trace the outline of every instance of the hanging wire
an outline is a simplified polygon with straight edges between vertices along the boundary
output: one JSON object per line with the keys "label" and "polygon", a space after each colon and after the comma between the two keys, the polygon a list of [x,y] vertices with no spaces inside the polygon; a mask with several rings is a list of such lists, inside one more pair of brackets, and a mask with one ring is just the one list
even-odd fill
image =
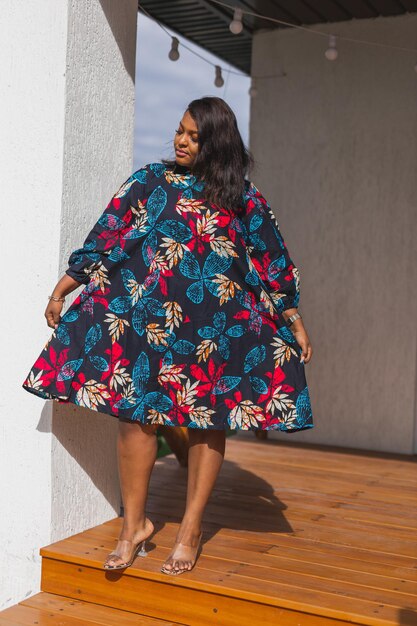
{"label": "hanging wire", "polygon": [[[274,18],[255,12],[247,11],[246,9],[242,9],[243,14],[249,15],[273,22],[292,27],[293,28],[303,30],[309,33],[327,37],[329,37],[329,33],[325,32],[309,27],[295,24]],[[347,36],[337,35],[337,39],[358,43],[376,46],[410,52],[417,52],[417,48],[412,48],[399,46],[377,42],[352,38]],[[208,0],[209,2],[234,10],[236,5],[231,5],[220,0]]]}
{"label": "hanging wire", "polygon": [[[220,67],[221,71],[247,78],[258,79],[263,79],[283,77],[287,76],[287,72],[283,71],[276,73],[264,75],[251,75],[221,66],[211,61],[181,41],[181,46],[199,58],[212,66],[216,72],[216,67]],[[284,25],[310,33],[325,37],[329,40],[329,33],[277,19],[255,12],[249,11],[242,9],[242,14],[260,18],[265,20]],[[417,48],[411,48],[352,38],[340,35],[337,35],[337,39],[357,43],[410,52],[417,52]],[[161,22],[154,17],[138,2],[138,6],[148,17],[159,25],[159,26],[172,40],[173,36]],[[234,12],[237,7],[220,0],[207,0],[210,2],[230,9]],[[415,68],[417,72],[417,64]]]}
{"label": "hanging wire", "polygon": [[[197,52],[182,42],[180,42],[181,46],[196,56],[212,66],[214,69],[218,65]],[[145,14],[152,20],[159,25],[159,26],[172,40],[172,36],[165,26],[154,17],[138,2],[138,5]],[[248,74],[230,69],[220,66],[223,72],[227,72],[228,74],[232,74],[244,77],[248,79],[250,77]],[[273,74],[262,76],[257,76],[257,78],[271,78],[283,76],[287,76],[285,72],[281,72],[277,74]]]}

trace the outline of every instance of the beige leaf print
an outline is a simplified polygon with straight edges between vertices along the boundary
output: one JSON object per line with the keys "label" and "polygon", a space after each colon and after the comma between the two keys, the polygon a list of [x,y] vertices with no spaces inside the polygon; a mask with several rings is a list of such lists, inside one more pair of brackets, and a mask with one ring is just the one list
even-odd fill
{"label": "beige leaf print", "polygon": [[157,250],[153,257],[149,267],[149,272],[152,273],[158,271],[163,275],[167,273],[170,268],[170,266],[164,254],[159,250]]}
{"label": "beige leaf print", "polygon": [[105,405],[105,400],[112,398],[105,384],[97,382],[96,380],[91,379],[81,386],[76,395],[76,403],[81,406],[89,408],[94,410],[98,410],[98,404]]}
{"label": "beige leaf print", "polygon": [[109,387],[116,390],[118,386],[119,387],[123,387],[130,383],[132,383],[132,379],[129,373],[126,368],[121,365],[121,361],[120,360],[116,362],[113,372],[109,382]]}
{"label": "beige leaf print", "polygon": [[99,262],[95,262],[86,268],[84,268],[84,272],[89,276],[90,280],[100,287],[100,289],[103,293],[105,290],[105,284],[110,284],[110,280],[108,278],[108,271],[101,261],[97,261]]}
{"label": "beige leaf print", "polygon": [[239,256],[235,249],[235,245],[231,240],[224,236],[217,236],[219,237],[211,238],[210,243],[211,249],[221,256],[228,257],[237,257]]}
{"label": "beige leaf print", "polygon": [[195,199],[191,199],[183,197],[178,200],[175,208],[177,212],[181,215],[188,213],[192,213],[201,214],[201,207],[204,203],[204,201]]}
{"label": "beige leaf print", "polygon": [[184,366],[182,365],[171,364],[167,364],[160,368],[158,376],[158,382],[162,385],[165,383],[177,383],[177,384],[181,383],[181,378],[187,378],[186,374],[182,373]]}
{"label": "beige leaf print", "polygon": [[196,220],[196,228],[197,232],[200,237],[210,235],[216,232],[217,226],[217,218],[220,213],[216,212],[211,215],[209,211],[205,211],[207,212],[200,218]]}
{"label": "beige leaf print", "polygon": [[147,340],[149,344],[153,344],[158,346],[162,344],[163,345],[168,346],[167,338],[169,333],[167,333],[165,329],[160,327],[159,323],[150,323],[146,325]]}
{"label": "beige leaf print", "polygon": [[148,222],[148,212],[144,204],[138,199],[138,209],[132,206],[131,205],[131,210],[133,215],[135,219],[133,223],[133,228],[140,232],[144,232]]}
{"label": "beige leaf print", "polygon": [[275,416],[276,411],[280,412],[284,415],[292,412],[293,410],[295,413],[295,406],[292,400],[288,396],[288,394],[281,392],[282,387],[280,384],[275,390],[271,398],[267,403],[266,410]]}
{"label": "beige leaf print", "polygon": [[174,301],[168,301],[162,305],[166,311],[166,317],[165,326],[170,330],[168,331],[173,332],[174,326],[179,327],[183,319],[183,312],[182,308],[178,302]]}
{"label": "beige leaf print", "polygon": [[176,265],[184,257],[184,252],[188,250],[187,246],[168,237],[162,237],[162,240],[160,244],[161,249],[162,247],[166,247],[165,256],[168,262],[169,268],[171,268]]}
{"label": "beige leaf print", "polygon": [[191,406],[195,401],[198,390],[196,388],[199,384],[198,380],[191,384],[190,379],[187,379],[185,385],[181,389],[177,390],[176,398],[178,406]]}
{"label": "beige leaf print", "polygon": [[294,348],[289,345],[279,336],[275,335],[270,345],[276,348],[273,354],[274,354],[275,367],[283,365],[285,361],[289,361],[292,355],[298,358],[297,353]]}
{"label": "beige leaf print", "polygon": [[209,407],[201,406],[203,407],[198,407],[190,409],[189,416],[190,420],[196,424],[200,428],[206,428],[210,425],[213,425],[213,423],[210,416],[216,411],[212,409],[207,408]]}
{"label": "beige leaf print", "polygon": [[196,354],[198,357],[198,362],[202,361],[206,362],[209,356],[213,351],[217,349],[217,345],[212,339],[208,339],[202,341],[198,346],[196,350]]}
{"label": "beige leaf print", "polygon": [[220,305],[226,302],[235,296],[236,290],[241,290],[242,288],[239,284],[230,279],[226,276],[222,274],[217,274],[215,279],[213,277],[212,281],[218,284],[217,293],[218,297],[220,297]]}
{"label": "beige leaf print", "polygon": [[111,338],[112,343],[119,340],[120,336],[124,334],[125,326],[130,326],[130,323],[126,320],[117,317],[115,314],[107,312],[104,321],[109,324],[108,332]]}
{"label": "beige leaf print", "polygon": [[167,415],[155,409],[149,408],[147,418],[147,422],[154,424],[158,424],[163,425],[168,422],[172,422],[171,421]]}
{"label": "beige leaf print", "polygon": [[231,411],[229,415],[230,425],[231,428],[241,428],[245,430],[249,429],[252,426],[259,427],[259,423],[266,419],[262,408],[255,404],[249,400],[244,400],[236,405]]}

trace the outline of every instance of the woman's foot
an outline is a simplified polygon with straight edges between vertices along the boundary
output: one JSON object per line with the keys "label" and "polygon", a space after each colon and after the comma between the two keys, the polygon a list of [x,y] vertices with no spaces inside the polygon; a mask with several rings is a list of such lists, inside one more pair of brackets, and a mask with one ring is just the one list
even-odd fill
{"label": "woman's foot", "polygon": [[201,529],[195,530],[181,531],[181,528],[177,534],[176,540],[173,548],[163,565],[160,572],[173,575],[177,575],[192,569],[196,561],[198,551],[200,546],[202,535]]}
{"label": "woman's foot", "polygon": [[132,558],[138,547],[138,545],[151,536],[154,530],[154,526],[149,518],[145,518],[144,523],[133,531],[129,531],[123,526],[116,548],[113,552],[108,555],[106,560],[102,566],[106,569],[113,569],[130,566],[134,560]]}

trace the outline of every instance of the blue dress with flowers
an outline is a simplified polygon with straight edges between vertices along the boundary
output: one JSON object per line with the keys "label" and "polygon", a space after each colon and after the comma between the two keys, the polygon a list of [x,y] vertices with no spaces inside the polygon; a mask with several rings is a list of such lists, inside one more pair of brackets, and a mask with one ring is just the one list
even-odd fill
{"label": "blue dress with flowers", "polygon": [[246,179],[241,210],[235,213],[205,200],[204,185],[185,166],[177,165],[172,169],[160,162],[147,164],[132,174],[115,194],[81,246],[70,254],[66,273],[85,286],[64,314],[22,384],[24,389],[42,398],[72,403],[125,420],[194,428],[298,431],[313,427],[311,405],[300,348],[282,314],[283,310],[299,306],[299,272],[292,262],[274,215],[268,203],[253,183]]}

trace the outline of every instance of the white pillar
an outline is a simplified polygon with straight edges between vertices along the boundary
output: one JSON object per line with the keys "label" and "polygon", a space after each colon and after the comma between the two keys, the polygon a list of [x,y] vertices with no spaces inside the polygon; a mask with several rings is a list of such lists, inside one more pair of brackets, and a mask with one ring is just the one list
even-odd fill
{"label": "white pillar", "polygon": [[3,202],[1,213],[3,280],[1,386],[1,435],[0,466],[2,502],[0,537],[3,555],[0,573],[0,610],[38,592],[40,580],[40,547],[118,515],[120,502],[115,444],[117,431],[117,418],[71,406],[63,407],[27,393],[20,385],[51,333],[43,316],[48,295],[65,269],[70,251],[79,245],[120,184],[131,173],[133,144],[135,55],[137,8],[136,0],[42,0],[3,0],[0,33],[4,53],[0,58],[2,81],[0,140],[0,180]]}

